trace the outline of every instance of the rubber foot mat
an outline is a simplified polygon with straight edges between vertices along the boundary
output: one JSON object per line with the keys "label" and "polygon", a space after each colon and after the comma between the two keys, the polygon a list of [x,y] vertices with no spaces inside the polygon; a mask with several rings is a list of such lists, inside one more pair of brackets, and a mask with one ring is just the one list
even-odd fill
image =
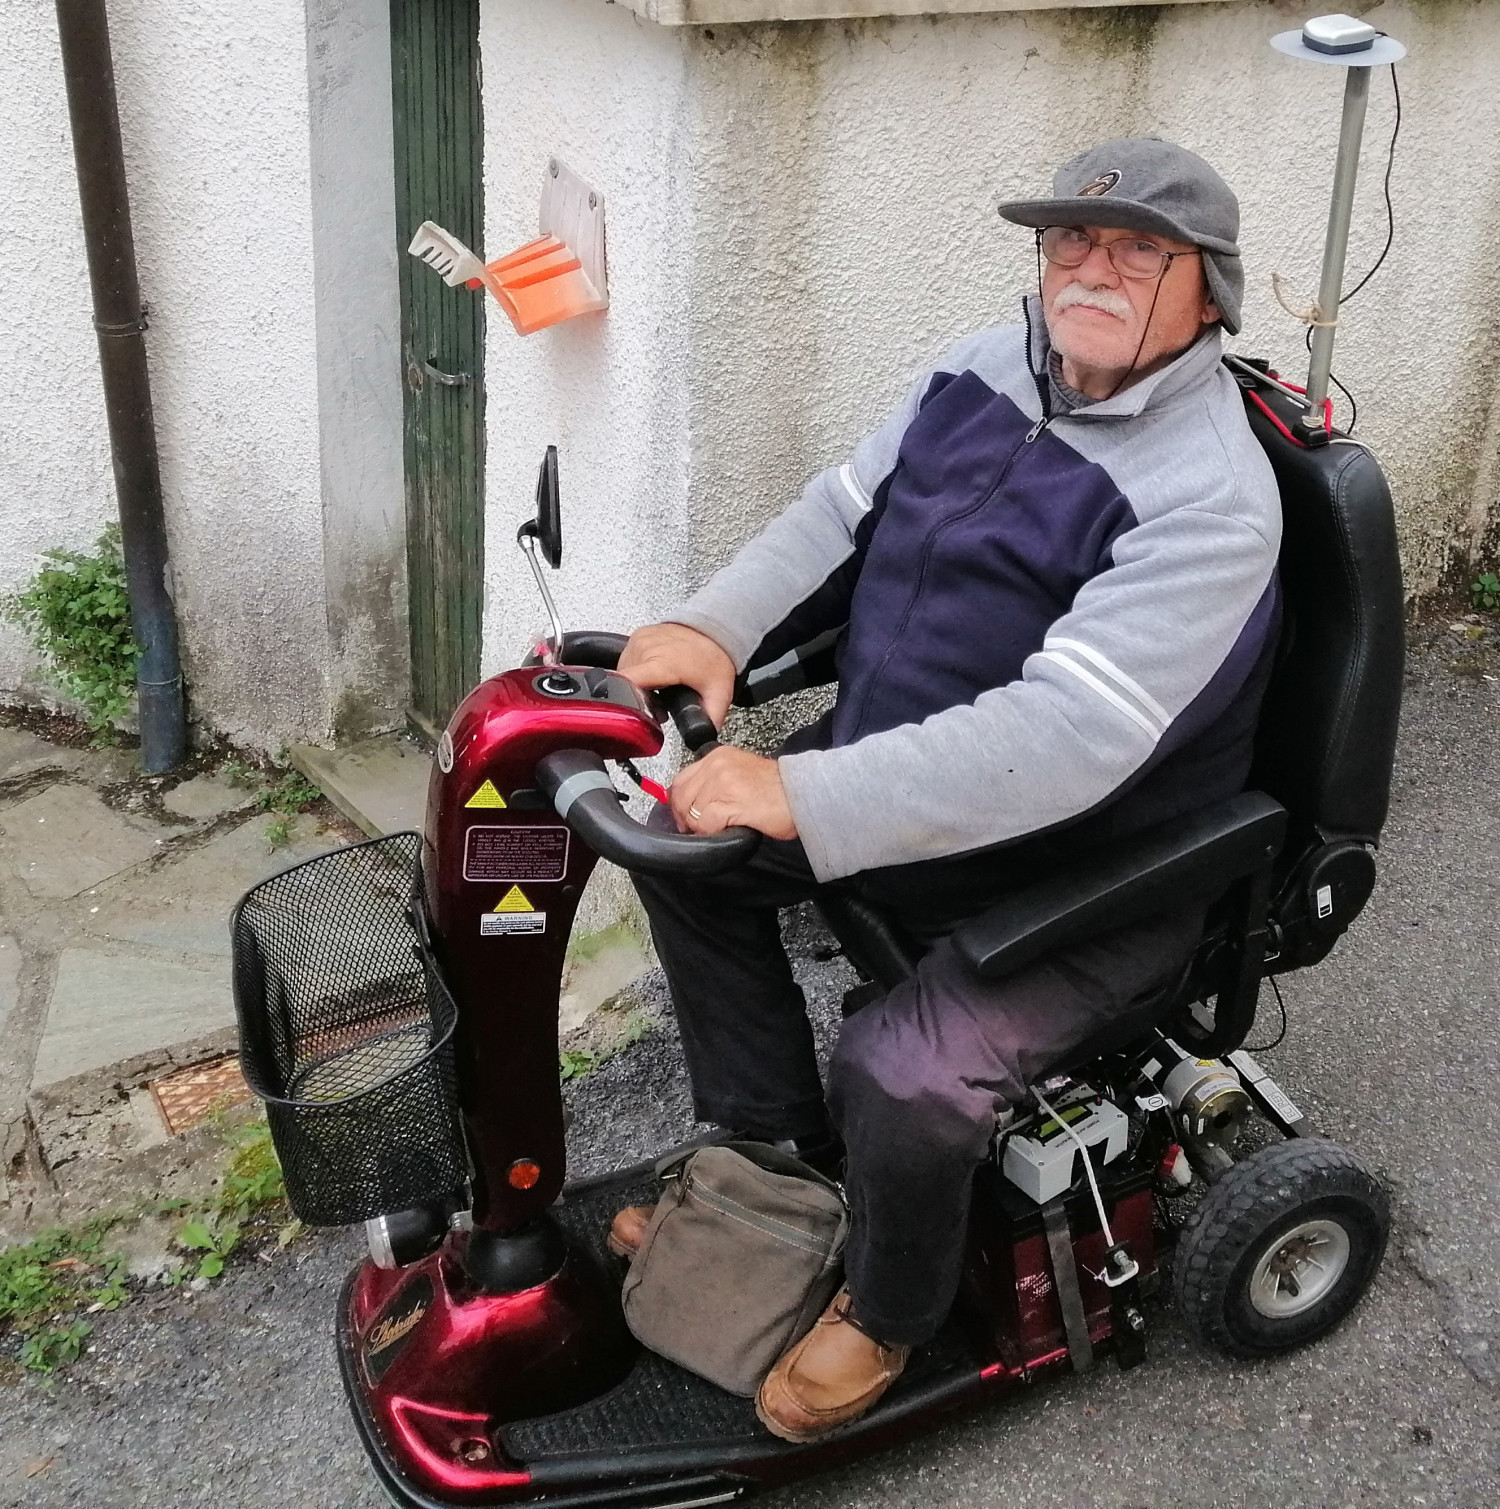
{"label": "rubber foot mat", "polygon": [[[747,1441],[771,1444],[771,1438],[755,1415],[754,1400],[736,1397],[666,1359],[643,1349],[633,1371],[615,1388],[582,1406],[510,1424],[504,1431],[505,1453],[518,1462],[529,1463],[544,1459]],[[624,1263],[608,1254],[605,1239],[612,1215],[625,1204],[655,1204],[658,1188],[653,1178],[634,1178],[592,1188],[566,1197],[553,1213],[574,1239],[616,1264],[623,1280]],[[938,1373],[978,1367],[974,1352],[952,1319],[933,1342],[915,1352],[886,1399],[892,1402]]]}

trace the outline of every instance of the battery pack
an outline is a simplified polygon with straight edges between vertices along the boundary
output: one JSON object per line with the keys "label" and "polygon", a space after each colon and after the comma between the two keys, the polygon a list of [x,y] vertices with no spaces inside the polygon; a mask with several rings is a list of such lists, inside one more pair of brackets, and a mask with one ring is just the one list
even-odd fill
{"label": "battery pack", "polygon": [[1001,1167],[1003,1176],[1040,1205],[1066,1192],[1083,1171],[1078,1165],[1079,1148],[1066,1129],[1070,1129],[1085,1146],[1097,1169],[1126,1152],[1129,1120],[1120,1109],[1085,1086],[1073,1092],[1066,1102],[1056,1107],[1057,1117],[1040,1115],[1011,1132],[1004,1143]]}

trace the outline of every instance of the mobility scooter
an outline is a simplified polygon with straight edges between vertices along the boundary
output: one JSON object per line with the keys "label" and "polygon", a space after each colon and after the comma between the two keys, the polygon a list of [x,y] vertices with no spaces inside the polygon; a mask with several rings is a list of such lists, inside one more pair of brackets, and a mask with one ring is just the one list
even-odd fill
{"label": "mobility scooter", "polygon": [[[1402,678],[1403,604],[1391,499],[1377,463],[1363,446],[1300,424],[1302,398],[1267,370],[1229,358],[1283,494],[1285,624],[1249,790],[1040,878],[957,930],[956,946],[978,976],[999,976],[1062,944],[1194,899],[1218,897],[1191,965],[1159,1002],[1158,1027],[1133,1042],[1096,1042],[1002,1128],[975,1179],[965,1282],[948,1322],[869,1415],[815,1445],[788,1445],[763,1430],[752,1404],[639,1347],[621,1319],[621,1265],[604,1247],[612,1213],[657,1196],[652,1163],[567,1183],[556,1014],[567,940],[581,890],[599,855],[630,870],[706,874],[743,861],[759,839],[746,829],[699,837],[639,824],[623,804],[609,769],[658,752],[669,712],[690,749],[714,740],[715,729],[685,689],[649,698],[613,670],[622,637],[560,630],[538,557],[560,564],[555,452],[544,465],[537,516],[520,533],[554,623],[545,652],[481,684],[459,707],[436,749],[424,834],[397,834],[305,862],[251,890],[233,916],[234,974],[246,1077],[265,1101],[294,1209],[309,1224],[367,1223],[369,1250],[340,1293],[335,1330],[345,1388],[366,1454],[391,1501],[408,1509],[511,1504],[658,1506],[714,1505],[861,1456],[1055,1369],[1087,1369],[1103,1351],[1130,1367],[1145,1351],[1144,1297],[1164,1282],[1164,1243],[1176,1236],[1171,1287],[1191,1329],[1205,1342],[1239,1358],[1270,1355],[1321,1336],[1352,1310],[1381,1264],[1390,1218],[1382,1188],[1350,1155],[1324,1139],[1245,1047],[1263,978],[1319,962],[1367,902],[1386,813]],[[911,971],[918,945],[856,891],[830,888],[820,904],[833,935],[868,986],[850,991],[850,1009]],[[749,704],[836,677],[836,643],[821,643],[746,671],[737,698]]]}

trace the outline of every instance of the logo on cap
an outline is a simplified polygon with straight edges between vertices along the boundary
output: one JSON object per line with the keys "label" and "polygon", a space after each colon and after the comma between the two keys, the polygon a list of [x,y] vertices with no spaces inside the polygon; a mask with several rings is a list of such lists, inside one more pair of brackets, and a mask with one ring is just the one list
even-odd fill
{"label": "logo on cap", "polygon": [[1098,197],[1106,193],[1118,184],[1122,174],[1117,170],[1111,170],[1096,177],[1077,191],[1078,196]]}

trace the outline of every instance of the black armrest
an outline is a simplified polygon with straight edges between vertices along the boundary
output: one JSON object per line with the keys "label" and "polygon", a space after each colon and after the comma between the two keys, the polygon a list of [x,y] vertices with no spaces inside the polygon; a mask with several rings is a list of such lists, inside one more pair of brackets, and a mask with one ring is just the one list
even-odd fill
{"label": "black armrest", "polygon": [[837,647],[846,625],[840,625],[762,665],[751,664],[735,683],[734,704],[745,707],[759,706],[789,693],[838,680]]}
{"label": "black armrest", "polygon": [[983,978],[1002,977],[1059,946],[1135,922],[1178,906],[1214,900],[1238,880],[1268,867],[1283,843],[1288,814],[1271,796],[1247,791],[1220,804],[1185,815],[1103,849],[1075,869],[1045,878],[959,926],[952,938],[959,953]]}

